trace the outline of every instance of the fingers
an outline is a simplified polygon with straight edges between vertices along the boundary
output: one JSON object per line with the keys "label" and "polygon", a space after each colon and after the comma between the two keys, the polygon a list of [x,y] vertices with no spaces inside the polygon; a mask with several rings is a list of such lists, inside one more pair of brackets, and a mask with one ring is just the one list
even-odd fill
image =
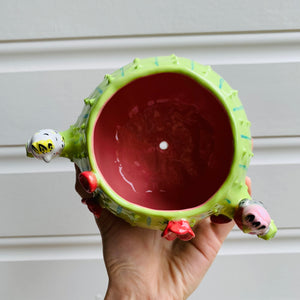
{"label": "fingers", "polygon": [[88,208],[90,212],[94,215],[96,219],[100,218],[102,212],[102,208],[98,202],[95,198],[90,198],[88,199],[82,199],[82,203],[87,205]]}
{"label": "fingers", "polygon": [[[252,194],[252,185],[251,178],[247,176],[246,177],[246,184],[248,188],[248,192],[251,197]],[[251,149],[253,152],[253,137],[251,140]]]}
{"label": "fingers", "polygon": [[225,224],[216,224],[212,223],[212,228],[216,236],[220,242],[222,244],[226,238],[233,228],[235,224],[233,220],[231,220],[231,221]]}
{"label": "fingers", "polygon": [[102,208],[98,202],[97,199],[93,198],[93,193],[88,193],[83,187],[80,182],[78,176],[79,178],[80,171],[79,167],[75,164],[76,179],[75,184],[75,189],[77,193],[81,196],[83,205],[84,204],[87,205],[88,208],[90,212],[92,212],[96,219],[101,217],[100,216],[102,211]]}
{"label": "fingers", "polygon": [[245,182],[248,188],[248,192],[251,197],[252,193],[252,183],[251,178],[247,176],[245,180]]}
{"label": "fingers", "polygon": [[233,220],[228,223],[224,224],[216,224],[211,222],[209,218],[208,218],[201,221],[193,228],[195,232],[195,238],[190,241],[206,258],[209,263],[211,263],[217,254],[227,236],[230,232],[234,226]]}
{"label": "fingers", "polygon": [[92,193],[88,193],[83,187],[80,182],[78,177],[81,172],[78,166],[75,163],[75,170],[76,174],[75,183],[75,189],[78,194],[84,199],[94,198]]}

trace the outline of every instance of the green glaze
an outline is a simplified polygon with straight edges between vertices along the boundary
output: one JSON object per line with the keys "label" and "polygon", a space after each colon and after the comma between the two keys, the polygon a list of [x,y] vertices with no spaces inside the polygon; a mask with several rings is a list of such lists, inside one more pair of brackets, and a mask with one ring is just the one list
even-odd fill
{"label": "green glaze", "polygon": [[[239,99],[237,91],[232,89],[225,80],[212,70],[210,66],[201,65],[191,60],[172,56],[166,57],[158,57],[143,59],[138,59],[111,74],[105,76],[104,80],[85,101],[84,108],[76,123],[67,130],[61,133],[66,143],[62,156],[67,157],[77,164],[82,171],[92,171],[96,176],[99,188],[95,192],[101,205],[133,225],[163,230],[170,220],[186,219],[192,227],[198,221],[210,215],[223,215],[233,218],[235,210],[241,199],[251,199],[245,181],[246,174],[252,155],[250,125],[243,107]],[[187,75],[212,92],[223,105],[229,117],[233,133],[234,155],[230,172],[225,182],[212,198],[204,204],[193,209],[174,211],[155,210],[142,207],[128,202],[113,191],[107,184],[98,169],[93,153],[92,137],[94,125],[103,106],[118,90],[137,78],[165,72],[173,72]]]}

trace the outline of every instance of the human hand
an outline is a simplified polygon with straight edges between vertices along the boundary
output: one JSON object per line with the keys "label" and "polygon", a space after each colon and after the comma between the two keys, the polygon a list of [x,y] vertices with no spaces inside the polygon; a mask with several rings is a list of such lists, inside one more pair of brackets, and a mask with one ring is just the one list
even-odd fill
{"label": "human hand", "polygon": [[[186,299],[197,287],[202,280],[216,256],[226,237],[234,225],[233,221],[223,224],[215,224],[208,218],[200,222],[193,227],[195,238],[189,241],[184,241],[177,239],[173,241],[169,241],[161,237],[161,232],[132,226],[105,209],[102,210],[95,200],[91,199],[91,195],[84,191],[77,179],[76,189],[92,212],[96,212],[96,222],[101,233],[102,238],[104,259],[109,277],[109,284],[105,299],[165,299]],[[246,183],[251,193],[251,182],[247,178]]]}

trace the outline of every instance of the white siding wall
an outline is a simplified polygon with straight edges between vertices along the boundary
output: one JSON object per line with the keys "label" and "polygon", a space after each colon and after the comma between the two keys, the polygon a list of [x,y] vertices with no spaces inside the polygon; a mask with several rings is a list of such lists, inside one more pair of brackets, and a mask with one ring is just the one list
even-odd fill
{"label": "white siding wall", "polygon": [[0,163],[0,299],[58,300],[101,299],[105,292],[107,280],[101,252],[101,241],[91,216],[74,191],[74,173],[72,164],[60,158],[48,165],[25,157],[24,145],[31,134],[40,128],[53,127],[62,131],[73,123],[81,111],[83,101],[106,74],[130,62],[133,58],[174,54],[193,59],[203,64],[210,64],[238,91],[251,121],[255,155],[249,172],[253,181],[254,197],[265,203],[279,227],[277,238],[268,242],[244,235],[237,231],[232,232],[204,281],[190,299],[291,299],[299,299],[300,259],[299,183],[300,175],[300,101],[299,97],[300,75],[300,2],[295,0],[209,1],[154,0],[150,1],[128,0],[45,1],[31,0],[2,0],[0,7]]}

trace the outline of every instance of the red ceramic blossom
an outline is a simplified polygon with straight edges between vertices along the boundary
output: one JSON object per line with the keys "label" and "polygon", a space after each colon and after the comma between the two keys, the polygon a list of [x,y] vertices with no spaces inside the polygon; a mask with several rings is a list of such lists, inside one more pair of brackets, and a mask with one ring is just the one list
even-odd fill
{"label": "red ceramic blossom", "polygon": [[178,238],[182,240],[187,241],[195,237],[195,235],[189,224],[189,222],[183,219],[182,220],[174,221],[170,221],[165,229],[162,234],[162,237],[166,238],[168,240],[174,240]]}

